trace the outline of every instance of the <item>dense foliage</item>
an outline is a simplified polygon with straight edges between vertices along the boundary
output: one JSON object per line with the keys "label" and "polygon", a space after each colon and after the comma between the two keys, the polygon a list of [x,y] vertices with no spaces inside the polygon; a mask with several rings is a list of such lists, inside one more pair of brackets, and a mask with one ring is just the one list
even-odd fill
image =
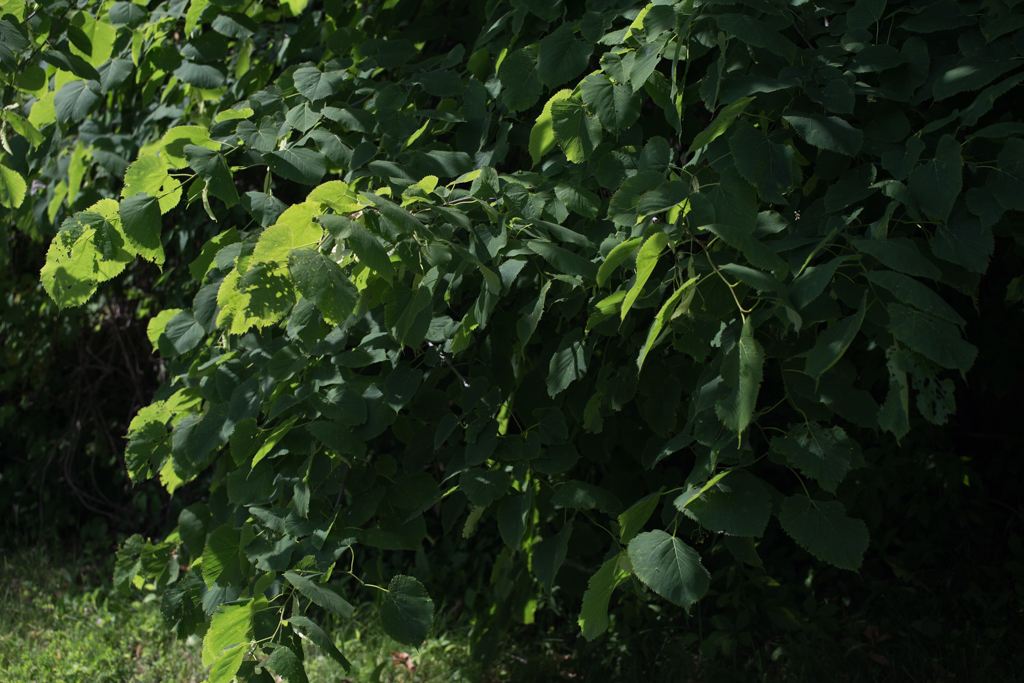
{"label": "dense foliage", "polygon": [[[197,480],[209,495],[182,511],[177,530],[161,542],[132,537],[119,554],[116,580],[164,587],[163,610],[180,635],[202,632],[211,681],[268,680],[266,670],[303,681],[299,633],[347,666],[344,656],[305,611],[313,604],[344,619],[351,614],[347,590],[379,591],[381,628],[401,643],[418,644],[430,629],[435,607],[422,582],[408,575],[383,576],[388,551],[413,552],[496,527],[503,546],[493,559],[486,605],[476,604],[485,633],[532,620],[539,605],[573,609],[586,639],[607,631],[609,602],[620,585],[687,610],[707,593],[712,577],[698,548],[725,547],[738,564],[761,565],[757,544],[773,517],[795,544],[837,568],[857,571],[870,541],[868,524],[847,511],[877,508],[869,474],[921,420],[942,426],[956,410],[955,379],[973,366],[978,350],[962,336],[991,259],[1015,263],[1024,198],[1024,129],[1002,97],[1023,80],[1024,14],[1010,2],[671,2],[514,0],[260,3],[223,1],[25,5],[4,0],[0,52],[6,72],[1,200],[27,235],[58,224],[40,277],[60,308],[82,305],[140,256],[191,293],[178,307],[159,310],[147,330],[167,374],[156,399],[133,419],[125,462],[134,481],[158,478],[170,493]],[[1017,277],[1005,295],[1016,304],[1023,293]],[[179,254],[191,247],[199,253],[186,267]]]}

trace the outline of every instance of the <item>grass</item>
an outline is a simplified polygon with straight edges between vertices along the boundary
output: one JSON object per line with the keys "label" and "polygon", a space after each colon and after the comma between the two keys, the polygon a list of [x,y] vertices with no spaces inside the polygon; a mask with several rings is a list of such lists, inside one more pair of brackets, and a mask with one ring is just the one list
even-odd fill
{"label": "grass", "polygon": [[136,602],[111,592],[105,568],[86,562],[56,562],[45,552],[30,551],[4,558],[0,570],[0,673],[5,681],[23,683],[157,683],[161,682],[198,683],[206,677],[200,661],[199,641],[178,644],[163,625],[154,594]]}
{"label": "grass", "polygon": [[[147,593],[143,599],[130,599],[111,590],[110,568],[74,558],[60,558],[39,550],[27,550],[0,559],[0,680],[7,683],[202,683],[207,673],[201,662],[201,640],[194,636],[183,642],[176,639],[163,622],[156,593]],[[445,682],[459,683],[489,680],[482,667],[471,659],[465,629],[439,634],[414,651],[376,633],[373,605],[363,605],[343,627],[334,631],[334,637],[354,666],[347,675],[338,664],[307,644],[306,665],[310,683],[351,683],[355,681],[372,681],[380,683]]]}

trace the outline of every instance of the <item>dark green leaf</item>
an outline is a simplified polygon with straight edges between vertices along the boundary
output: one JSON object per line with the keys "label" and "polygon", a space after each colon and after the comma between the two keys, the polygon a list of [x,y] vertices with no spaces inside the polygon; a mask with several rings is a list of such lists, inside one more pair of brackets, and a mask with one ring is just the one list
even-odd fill
{"label": "dark green leaf", "polygon": [[184,148],[184,153],[189,165],[206,183],[207,190],[211,195],[219,198],[229,207],[233,206],[239,202],[239,198],[230,169],[223,155],[200,145],[186,144]]}
{"label": "dark green leaf", "polygon": [[939,225],[930,244],[933,254],[937,257],[961,266],[972,272],[982,273],[986,271],[995,248],[994,238],[991,230],[985,228],[978,219],[969,216],[955,215],[947,223]]}
{"label": "dark green leaf", "polygon": [[817,380],[843,356],[856,337],[863,322],[867,307],[865,293],[865,298],[857,312],[853,315],[836,322],[819,335],[815,344],[808,354],[805,369],[806,374]]}
{"label": "dark green leaf", "polygon": [[334,72],[325,73],[314,67],[303,67],[296,70],[293,75],[293,79],[296,90],[310,101],[324,100],[340,91],[344,84],[345,78],[343,74]]}
{"label": "dark green leaf", "polygon": [[535,69],[536,60],[532,52],[522,49],[511,53],[502,61],[498,74],[502,87],[502,102],[510,111],[515,112],[530,108],[538,101],[542,90],[542,86]]}
{"label": "dark green leaf", "polygon": [[552,397],[556,396],[567,388],[572,382],[582,378],[586,371],[587,363],[582,330],[578,328],[562,338],[556,351],[550,360],[547,381],[548,394]]}
{"label": "dark green leaf", "polygon": [[956,199],[960,193],[963,185],[963,164],[961,156],[961,146],[952,135],[947,134],[940,138],[934,159],[914,169],[909,178],[909,188],[912,195],[922,210],[930,216],[938,220],[944,220],[949,217]]}
{"label": "dark green leaf", "polygon": [[304,596],[333,614],[343,619],[350,619],[354,612],[354,607],[329,586],[316,582],[293,571],[286,571],[283,576]]}
{"label": "dark green leaf", "polygon": [[85,81],[77,80],[65,83],[54,97],[54,105],[58,121],[63,123],[72,122],[79,122],[85,119],[100,99],[102,94],[100,84],[95,81]]}
{"label": "dark green leaf", "polygon": [[327,169],[326,158],[318,152],[304,148],[291,148],[283,150],[270,152],[263,156],[273,173],[287,179],[301,184],[314,185],[319,183]]}
{"label": "dark green leaf", "polygon": [[551,107],[552,129],[556,140],[562,148],[570,162],[579,163],[592,155],[602,138],[602,129],[599,120],[587,112],[586,108],[582,101],[570,98],[556,101]]}
{"label": "dark green leaf", "polygon": [[792,429],[784,439],[772,438],[771,449],[782,455],[790,465],[799,469],[804,475],[816,479],[824,489],[834,493],[836,488],[854,464],[854,459],[857,454],[857,444],[848,438],[844,430],[839,427],[824,429],[816,423],[809,423]]}
{"label": "dark green leaf", "polygon": [[722,375],[725,382],[733,390],[716,403],[716,412],[726,427],[737,433],[742,433],[751,422],[763,376],[764,353],[760,345],[753,337],[753,328],[749,317],[744,322],[740,338],[723,361]]}
{"label": "dark green leaf", "polygon": [[977,355],[978,349],[961,338],[959,331],[954,325],[932,316],[898,304],[889,305],[890,322],[888,328],[896,339],[945,368],[956,369],[966,372],[972,366]]}
{"label": "dark green leaf", "polygon": [[605,75],[598,73],[589,76],[583,80],[581,90],[583,102],[587,109],[597,114],[598,118],[605,129],[612,131],[625,130],[634,124],[640,115],[641,97],[625,84],[615,83]]}
{"label": "dark green leaf", "polygon": [[598,509],[610,515],[618,515],[622,509],[622,504],[615,495],[603,488],[577,480],[571,480],[558,487],[550,500],[553,505],[574,509]]}
{"label": "dark green leaf", "polygon": [[634,573],[640,580],[665,599],[687,609],[706,594],[710,584],[710,573],[702,566],[699,554],[683,541],[660,530],[638,534],[629,544],[628,550]]}
{"label": "dark green leaf", "polygon": [[119,213],[125,237],[128,243],[138,254],[160,265],[164,260],[164,253],[161,241],[162,222],[158,199],[145,193],[139,193],[123,199],[119,207]]}
{"label": "dark green leaf", "polygon": [[576,77],[585,70],[593,50],[593,44],[575,38],[573,24],[563,23],[541,40],[537,64],[537,74],[541,83],[550,88],[554,88]]}
{"label": "dark green leaf", "polygon": [[815,501],[803,495],[796,495],[785,499],[782,504],[779,520],[783,528],[793,539],[817,558],[840,568],[857,571],[862,563],[864,552],[868,549],[869,537],[867,528],[863,521],[847,517],[844,506],[838,501]]}
{"label": "dark green leaf", "polygon": [[522,538],[525,531],[532,503],[532,495],[528,489],[527,492],[522,494],[509,496],[502,500],[497,512],[499,532],[504,542],[513,550],[519,550],[522,544]]}
{"label": "dark green leaf", "polygon": [[351,671],[351,664],[340,651],[327,633],[311,620],[303,616],[291,616],[288,621],[293,628],[297,628],[315,645],[322,651],[344,667],[346,673]]}
{"label": "dark green leaf", "polygon": [[485,507],[505,494],[511,482],[510,476],[504,472],[493,470],[485,470],[478,468],[472,468],[460,473],[459,486],[474,505]]}
{"label": "dark green leaf", "polygon": [[385,632],[401,644],[412,646],[418,646],[427,638],[433,618],[434,610],[433,603],[422,584],[412,577],[399,575],[392,578],[384,601],[380,607],[381,623]]}
{"label": "dark green leaf", "polygon": [[288,267],[291,277],[300,293],[314,303],[321,311],[327,321],[333,324],[341,324],[354,309],[358,298],[358,290],[341,268],[329,257],[312,248],[292,250],[288,258]]}
{"label": "dark green leaf", "polygon": [[565,559],[567,553],[569,540],[572,533],[573,522],[571,517],[565,523],[558,534],[545,538],[533,548],[532,568],[538,580],[545,589],[550,592],[559,570]]}
{"label": "dark green leaf", "polygon": [[[743,470],[735,470],[700,492],[698,496],[687,499],[682,511],[710,531],[738,536],[762,536],[771,514],[771,501],[768,491],[759,479]],[[680,498],[686,497],[685,492]]]}
{"label": "dark green leaf", "polygon": [[762,132],[746,122],[736,123],[734,132],[729,136],[729,145],[736,163],[736,167],[742,177],[755,186],[763,199],[767,202],[775,204],[782,204],[786,201],[784,197],[798,182],[801,174],[795,160],[793,148],[773,142]]}
{"label": "dark green leaf", "polygon": [[809,114],[791,114],[783,117],[797,132],[803,139],[813,146],[853,157],[860,151],[864,136],[863,132],[854,128],[844,120],[836,117],[827,117]]}

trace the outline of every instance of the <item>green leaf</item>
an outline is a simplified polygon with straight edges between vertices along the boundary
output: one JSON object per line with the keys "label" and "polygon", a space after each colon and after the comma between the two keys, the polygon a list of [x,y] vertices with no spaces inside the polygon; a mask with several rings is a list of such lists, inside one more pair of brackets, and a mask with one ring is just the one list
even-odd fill
{"label": "green leaf", "polygon": [[997,159],[998,169],[996,173],[993,191],[995,198],[1005,210],[1011,210],[1024,211],[1024,141],[1014,138],[1009,138],[1003,145],[999,152]]}
{"label": "green leaf", "polygon": [[522,318],[516,322],[516,333],[521,348],[521,352],[525,352],[525,347],[532,337],[542,316],[546,300],[546,297],[551,285],[551,281],[547,280],[542,286],[538,296],[522,310],[524,314]]}
{"label": "green leaf", "polygon": [[209,676],[210,683],[229,683],[235,675],[249,646],[249,632],[252,626],[252,610],[249,604],[222,605],[213,616],[209,627],[203,639],[202,662],[204,666],[212,666]]}
{"label": "green leaf", "polygon": [[898,304],[891,304],[889,308],[890,321],[888,328],[896,339],[945,368],[958,369],[965,372],[971,368],[977,355],[978,349],[961,338],[959,331],[954,325],[935,317]]}
{"label": "green leaf", "polygon": [[119,214],[125,238],[127,242],[137,254],[159,265],[164,263],[164,252],[161,240],[162,220],[158,199],[143,192],[123,199],[120,203]]}
{"label": "green leaf", "polygon": [[641,107],[641,96],[623,83],[615,83],[602,73],[594,73],[583,80],[581,88],[582,100],[587,109],[595,113],[603,127],[610,131],[627,130],[639,119]]}
{"label": "green leaf", "polygon": [[201,126],[178,126],[167,131],[161,140],[160,145],[161,154],[167,161],[170,168],[182,168],[189,164],[184,148],[189,145],[204,147],[212,151],[220,150],[221,144],[211,140],[208,130]]}
{"label": "green leaf", "polygon": [[561,183],[555,187],[555,193],[558,198],[570,210],[586,218],[592,219],[597,217],[601,207],[601,200],[598,195],[578,185]]}
{"label": "green leaf", "polygon": [[288,180],[302,184],[311,185],[316,185],[320,182],[327,170],[326,157],[318,152],[304,148],[291,148],[283,150],[270,152],[263,155],[269,166],[272,173]]}
{"label": "green leaf", "polygon": [[122,84],[130,76],[134,69],[134,64],[129,60],[116,58],[110,60],[105,64],[99,68],[101,92],[104,94],[108,94]]}
{"label": "green leaf", "polygon": [[94,67],[82,58],[76,55],[50,50],[43,50],[40,55],[47,63],[71,73],[86,81],[91,81],[96,82],[100,81],[101,77]]}
{"label": "green leaf", "polygon": [[501,64],[498,73],[502,88],[502,103],[512,112],[517,112],[532,107],[538,100],[542,91],[542,85],[536,72],[536,59],[530,51],[521,49],[507,55]]}
{"label": "green leaf", "polygon": [[582,278],[588,281],[596,280],[598,269],[597,265],[576,253],[555,245],[549,242],[537,240],[530,240],[527,244],[528,248],[541,256],[558,271],[562,273]]}
{"label": "green leaf", "polygon": [[889,271],[867,271],[864,276],[871,281],[890,291],[901,302],[915,307],[920,310],[961,326],[967,323],[941,296],[925,285],[905,275]]}
{"label": "green leaf", "polygon": [[982,273],[986,271],[995,248],[994,238],[991,231],[983,226],[979,220],[968,216],[958,215],[951,218],[947,223],[939,225],[930,244],[933,254],[937,257],[964,267],[971,272]]}
{"label": "green leaf", "polygon": [[330,587],[316,582],[293,571],[286,571],[283,576],[305,597],[335,615],[343,619],[350,619],[354,612],[353,606]]}
{"label": "green leaf", "polygon": [[656,189],[644,193],[636,207],[638,215],[645,216],[660,213],[682,205],[691,195],[691,190],[687,183],[677,180],[664,182]]}
{"label": "green leaf", "polygon": [[771,449],[784,457],[790,465],[799,469],[804,475],[816,479],[824,489],[833,493],[854,464],[854,458],[859,455],[857,444],[849,438],[843,429],[837,426],[827,429],[823,428],[816,423],[808,423],[794,428],[782,439],[772,438]]}
{"label": "green leaf", "polygon": [[590,577],[587,589],[584,593],[581,610],[578,621],[583,636],[589,641],[606,632],[610,624],[608,617],[608,610],[611,597],[617,587],[629,578],[629,573],[623,570],[620,565],[627,560],[625,552],[620,552],[602,564],[596,573]]}
{"label": "green leaf", "polygon": [[344,85],[345,79],[343,74],[335,72],[322,72],[315,67],[303,67],[296,70],[293,75],[293,80],[296,90],[310,101],[324,100],[340,91]]}
{"label": "green leaf", "polygon": [[415,216],[401,207],[375,194],[363,193],[363,196],[371,200],[382,215],[404,235],[416,233],[422,231],[424,226]]}
{"label": "green leaf", "polygon": [[224,156],[206,147],[187,143],[182,150],[190,167],[205,181],[207,190],[210,195],[220,198],[226,206],[231,207],[238,203],[239,199],[232,175]]}
{"label": "green leaf", "polygon": [[863,556],[869,545],[868,529],[862,520],[847,517],[844,506],[838,501],[815,501],[803,495],[796,495],[784,499],[779,516],[779,520],[784,530],[800,545],[817,558],[842,569],[857,571],[862,564]]}
{"label": "green leaf", "polygon": [[239,122],[235,132],[246,146],[259,152],[271,152],[276,148],[280,134],[281,126],[275,119],[269,116],[264,116],[258,124],[245,120]]}
{"label": "green leaf", "polygon": [[161,213],[165,214],[179,204],[181,196],[181,185],[179,181],[168,174],[168,168],[165,160],[154,155],[141,157],[130,166],[125,176],[125,185],[122,191],[122,197],[128,197],[143,192],[158,198]]}
{"label": "green leaf", "polygon": [[726,427],[737,433],[742,433],[751,422],[763,376],[764,353],[760,345],[754,338],[751,321],[748,317],[743,324],[741,335],[732,350],[727,354],[722,367],[722,376],[726,384],[732,388],[731,392],[719,400],[715,405],[716,413]]}
{"label": "green leaf", "polygon": [[622,242],[614,247],[605,259],[598,270],[596,279],[598,286],[603,286],[613,272],[635,252],[639,249],[644,240],[641,236]]}
{"label": "green leaf", "polygon": [[382,627],[386,633],[400,643],[411,646],[418,646],[425,640],[432,622],[434,610],[433,603],[422,584],[412,577],[399,575],[392,578],[388,588],[387,595],[380,607],[380,612]]}
{"label": "green leaf", "polygon": [[939,141],[934,159],[914,169],[909,176],[909,189],[918,206],[930,217],[942,221],[949,217],[956,199],[962,190],[963,182],[963,164],[960,144],[952,135],[946,134]]}
{"label": "green leaf", "polygon": [[627,544],[641,531],[660,503],[661,489],[643,497],[618,516],[618,520],[620,528],[620,543]]}
{"label": "green leaf", "polygon": [[555,101],[551,106],[552,126],[554,136],[570,162],[579,163],[591,156],[602,140],[602,129],[599,120],[587,112],[585,105],[580,100],[569,98]]}
{"label": "green leaf", "polygon": [[639,222],[638,206],[641,200],[647,193],[655,190],[663,184],[664,178],[662,173],[652,170],[647,170],[626,179],[611,198],[608,209],[608,217],[617,225],[631,229]]}
{"label": "green leaf", "polygon": [[549,88],[554,88],[576,77],[585,70],[593,50],[593,44],[575,38],[573,24],[563,23],[541,40],[537,64],[537,74],[541,82]]}
{"label": "green leaf", "polygon": [[742,537],[726,536],[724,539],[725,546],[734,557],[744,563],[754,567],[763,568],[763,564],[757,553],[754,538]]}
{"label": "green leaf", "polygon": [[202,64],[187,60],[183,60],[180,66],[172,72],[182,81],[199,88],[208,89],[219,88],[225,84],[226,78],[224,67],[220,65]]}
{"label": "green leaf", "polygon": [[553,398],[566,389],[573,382],[583,377],[587,369],[586,355],[584,346],[583,333],[582,329],[576,328],[568,334],[562,337],[558,347],[550,361],[547,379],[547,392]]}
{"label": "green leaf", "polygon": [[543,157],[555,147],[556,142],[552,126],[551,106],[557,101],[569,98],[572,94],[571,90],[565,89],[557,92],[547,101],[541,113],[537,118],[530,134],[529,147],[532,162],[534,166],[540,162]]}
{"label": "green leaf", "polygon": [[300,204],[294,204],[279,215],[275,223],[261,233],[252,256],[252,263],[287,263],[290,253],[294,250],[315,247],[323,237],[323,228],[313,220],[321,211],[319,204],[315,202],[304,202]]}
{"label": "green leaf", "polygon": [[530,490],[525,493],[506,497],[498,507],[497,515],[499,532],[503,540],[513,551],[521,549],[523,535],[526,529],[529,514],[532,508],[532,496]]}
{"label": "green leaf", "polygon": [[288,647],[282,645],[275,648],[271,655],[261,663],[264,668],[275,673],[287,683],[309,683],[303,663],[297,654]]}
{"label": "green leaf", "polygon": [[167,322],[164,333],[173,347],[175,353],[180,354],[189,352],[196,347],[205,335],[205,330],[195,317],[191,310],[185,310],[180,312]]}
{"label": "green leaf", "polygon": [[785,196],[799,181],[801,173],[795,159],[795,151],[792,147],[772,142],[764,133],[745,121],[740,121],[729,138],[729,144],[737,169],[742,177],[755,186],[764,201],[774,204],[785,204]]}
{"label": "green leaf", "polygon": [[12,209],[18,209],[22,204],[27,192],[27,185],[20,173],[4,165],[0,164],[0,206]]}
{"label": "green leaf", "polygon": [[777,31],[770,28],[769,22],[744,14],[721,14],[714,17],[716,22],[721,30],[734,36],[747,45],[766,49],[792,63],[796,56],[797,48],[794,43]]}
{"label": "green leaf", "polygon": [[790,299],[798,310],[803,308],[819,297],[833,277],[839,266],[845,261],[846,257],[839,256],[821,265],[806,268],[794,281],[788,288]]}
{"label": "green leaf", "polygon": [[755,230],[758,213],[756,190],[740,176],[734,165],[729,165],[722,171],[718,184],[713,186],[705,193],[714,208],[714,219],[717,224],[729,225],[739,232],[750,234]]}
{"label": "green leaf", "polygon": [[300,293],[315,304],[330,324],[339,325],[351,314],[357,303],[359,294],[355,285],[335,262],[329,257],[314,249],[297,249],[289,253],[288,267],[291,277]]}
{"label": "green leaf", "polygon": [[545,538],[532,548],[532,568],[538,580],[547,592],[551,591],[555,579],[565,559],[567,553],[569,540],[572,533],[573,521],[570,517],[564,524],[558,534]]}
{"label": "green leaf", "polygon": [[679,300],[696,285],[699,278],[695,277],[689,280],[681,287],[676,290],[663,305],[657,314],[650,328],[645,342],[639,353],[637,360],[638,370],[642,370],[644,362],[648,355],[660,342],[662,338],[662,331],[672,315]]}
{"label": "green leaf", "polygon": [[787,263],[765,244],[734,224],[724,223],[709,224],[701,227],[715,234],[731,246],[740,250],[745,258],[753,265],[772,272],[777,280],[782,280],[788,273],[789,269]]}
{"label": "green leaf", "polygon": [[685,506],[680,508],[679,501],[688,495],[683,493],[676,501],[676,506],[711,532],[740,536],[762,536],[771,514],[771,498],[762,481],[744,470],[732,470],[727,475],[701,491],[699,495],[687,499]]}
{"label": "green leaf", "polygon": [[636,276],[634,284],[628,291],[623,301],[620,316],[623,321],[638,298],[656,266],[662,252],[669,243],[669,238],[667,234],[659,231],[646,240],[639,250],[636,260]]}
{"label": "green leaf", "polygon": [[923,256],[915,243],[907,238],[890,238],[883,240],[868,240],[858,239],[850,241],[851,245],[858,250],[869,254],[889,268],[909,275],[937,280],[941,277],[941,271]]}
{"label": "green leaf", "polygon": [[226,572],[230,575],[238,570],[238,565],[240,557],[240,540],[239,535],[230,524],[226,524],[219,527],[212,532],[207,540],[203,555],[201,569],[206,586],[211,587]]}
{"label": "green leaf", "polygon": [[694,138],[688,150],[688,154],[692,154],[706,146],[726,132],[736,119],[755,98],[751,97],[743,97],[723,108],[707,128]]}
{"label": "green leaf", "polygon": [[867,307],[867,296],[865,292],[864,300],[856,313],[833,324],[826,330],[820,334],[814,346],[807,355],[805,371],[808,375],[817,380],[843,356],[856,337],[863,322]]}
{"label": "green leaf", "polygon": [[471,468],[460,473],[459,487],[474,505],[485,507],[505,494],[511,482],[510,475],[502,471],[486,470],[479,468]]}
{"label": "green leaf", "polygon": [[659,595],[673,603],[687,609],[707,593],[711,576],[701,563],[700,555],[683,541],[661,530],[655,530],[638,534],[628,545],[628,551],[635,575]]}
{"label": "green leaf", "polygon": [[293,416],[276,427],[270,433],[260,447],[253,456],[250,467],[254,469],[260,461],[269,454],[281,439],[291,430],[298,418],[297,414]]}
{"label": "green leaf", "polygon": [[102,93],[99,83],[95,81],[86,81],[76,80],[65,83],[56,94],[53,101],[57,118],[61,123],[80,122],[88,116],[92,109],[101,99]]}
{"label": "green leaf", "polygon": [[346,672],[351,672],[352,665],[336,646],[329,635],[315,623],[306,617],[302,616],[292,616],[287,620],[292,627],[299,630],[315,645],[322,651],[344,667]]}
{"label": "green leaf", "polygon": [[610,515],[618,515],[622,508],[621,502],[615,495],[603,488],[584,482],[576,480],[571,480],[559,486],[551,498],[551,503],[556,506],[582,510],[597,509]]}
{"label": "green leaf", "polygon": [[661,58],[660,54],[665,42],[665,37],[654,39],[639,46],[634,53],[634,57],[628,79],[634,92],[642,88],[657,68]]}
{"label": "green leaf", "polygon": [[850,156],[856,156],[859,152],[863,143],[864,135],[862,131],[854,128],[847,122],[837,117],[827,117],[810,114],[791,114],[783,117],[797,132],[804,140],[815,147]]}

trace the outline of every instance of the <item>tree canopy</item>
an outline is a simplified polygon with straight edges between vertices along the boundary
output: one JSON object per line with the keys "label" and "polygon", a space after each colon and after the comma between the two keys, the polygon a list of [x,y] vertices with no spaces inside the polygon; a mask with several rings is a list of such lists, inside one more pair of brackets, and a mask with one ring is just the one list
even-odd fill
{"label": "tree canopy", "polygon": [[[756,543],[774,519],[794,543],[830,565],[856,572],[870,543],[868,525],[848,510],[859,503],[858,475],[878,452],[894,450],[922,420],[940,426],[956,411],[955,386],[978,354],[963,334],[989,263],[1014,254],[1024,201],[1024,126],[1014,118],[1008,94],[1023,80],[1024,16],[1012,2],[782,2],[457,0],[307,1],[176,0],[144,3],[1,0],[0,57],[5,73],[0,199],[17,231],[51,241],[39,282],[60,308],[81,306],[140,258],[179,288],[183,303],[159,310],[147,327],[155,352],[165,359],[166,382],[131,424],[125,460],[134,481],[156,478],[170,491],[200,483],[209,495],[182,511],[176,531],[164,539],[131,538],[118,555],[116,581],[161,587],[165,614],[180,634],[202,633],[210,681],[302,679],[300,634],[346,667],[344,656],[305,611],[311,605],[344,619],[353,609],[334,578],[367,576],[362,568],[386,551],[416,552],[445,535],[467,538],[493,519],[504,548],[494,564],[489,610],[493,628],[528,619],[565,576],[565,563],[589,569],[577,621],[588,640],[607,630],[610,598],[627,581],[686,611],[706,594],[711,576],[698,546],[719,537],[739,563],[759,564]],[[397,642],[417,645],[429,632],[435,608],[423,582],[399,573],[380,586],[380,625]],[[1021,300],[1020,277],[1006,297]]]}

